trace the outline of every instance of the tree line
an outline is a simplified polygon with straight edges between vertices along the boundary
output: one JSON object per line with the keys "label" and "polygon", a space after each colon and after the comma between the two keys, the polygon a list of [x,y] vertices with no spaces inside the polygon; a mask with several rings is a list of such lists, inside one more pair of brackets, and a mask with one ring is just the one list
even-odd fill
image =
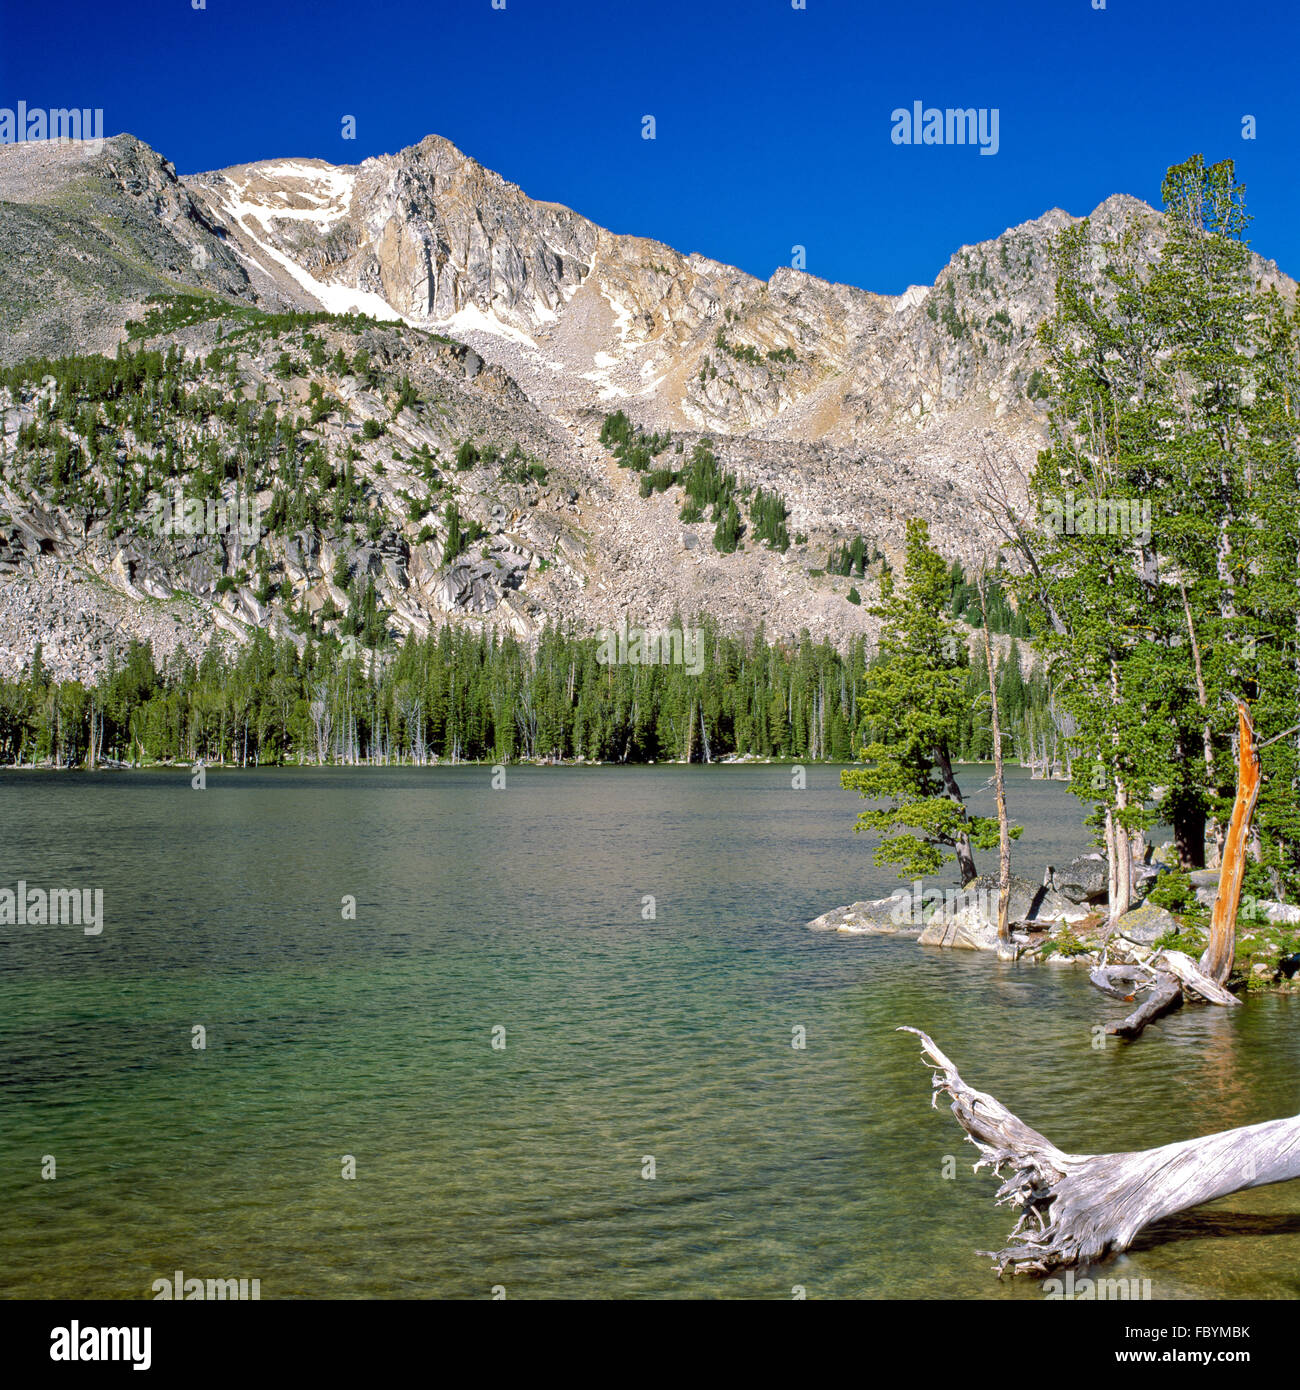
{"label": "tree line", "polygon": [[[860,747],[871,661],[862,637],[843,651],[803,634],[797,642],[770,642],[761,627],[750,637],[725,634],[708,618],[700,618],[703,669],[697,676],[681,665],[601,664],[598,639],[547,628],[535,645],[457,624],[411,639],[394,652],[375,654],[332,640],[296,646],[258,631],[242,650],[214,646],[197,661],[180,651],[159,662],[148,643],[133,643],[122,661],[112,661],[93,685],[52,679],[39,646],[30,667],[17,679],[0,681],[0,763],[75,766],[195,760],[241,764],[410,762],[539,759],[639,762],[662,760],[705,761],[731,757],[851,761]],[[953,741],[954,757],[988,757],[987,679],[982,658],[963,665],[964,712]],[[1025,675],[1015,643],[999,657],[996,677],[1004,708],[1026,721],[1044,716],[1048,692],[1041,676]]]}

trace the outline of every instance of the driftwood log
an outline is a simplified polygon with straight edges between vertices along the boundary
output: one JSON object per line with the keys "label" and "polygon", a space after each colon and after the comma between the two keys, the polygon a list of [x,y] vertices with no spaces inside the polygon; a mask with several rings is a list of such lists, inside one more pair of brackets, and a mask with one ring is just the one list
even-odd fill
{"label": "driftwood log", "polygon": [[[1136,1003],[1140,992],[1147,991],[1136,1009],[1120,1022],[1107,1025],[1107,1034],[1135,1039],[1149,1023],[1181,1006],[1185,999],[1230,1007],[1241,1002],[1225,988],[1234,963],[1236,922],[1244,874],[1247,842],[1261,783],[1261,765],[1249,708],[1238,699],[1238,784],[1223,856],[1219,887],[1212,914],[1209,941],[1198,965],[1182,952],[1167,950],[1150,957],[1136,967],[1146,975],[1140,978],[1130,967],[1103,965],[1089,973],[1092,983],[1103,992]],[[1125,989],[1126,982],[1132,982],[1131,991]]]}
{"label": "driftwood log", "polygon": [[1003,1250],[977,1252],[991,1257],[999,1277],[1005,1272],[1045,1274],[1056,1268],[1095,1261],[1126,1249],[1141,1230],[1157,1220],[1236,1191],[1300,1177],[1300,1115],[1247,1126],[1146,1150],[1111,1154],[1070,1154],[1062,1151],[990,1096],[964,1083],[954,1064],[923,1031],[903,1027],[921,1040],[923,1055],[934,1073],[932,1104],[937,1105],[940,1092],[952,1098],[952,1113],[981,1154],[974,1171],[986,1168],[1003,1180],[994,1200],[1020,1209],[1020,1217]]}

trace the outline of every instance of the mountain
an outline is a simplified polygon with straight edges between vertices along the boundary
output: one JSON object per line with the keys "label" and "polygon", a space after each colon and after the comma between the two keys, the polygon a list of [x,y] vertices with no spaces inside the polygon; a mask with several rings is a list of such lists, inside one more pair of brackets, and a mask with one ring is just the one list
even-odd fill
{"label": "mountain", "polygon": [[[781,267],[766,282],[702,256],[604,229],[563,206],[534,200],[439,137],[351,167],[284,158],[185,177],[134,136],[103,143],[0,145],[0,362],[114,350],[121,341],[182,355],[165,373],[170,410],[136,380],[114,404],[75,384],[13,379],[1,396],[4,476],[0,539],[0,672],[27,662],[38,639],[55,674],[90,675],[131,636],[149,635],[159,651],[200,651],[217,633],[242,641],[257,626],[296,640],[355,627],[358,604],[378,610],[391,637],[458,620],[532,636],[549,620],[586,630],[621,619],[650,626],[705,609],[726,626],[841,641],[875,629],[865,607],[845,600],[852,583],[868,598],[874,575],[826,575],[828,554],[860,535],[887,558],[895,555],[906,516],[926,515],[945,553],[968,560],[989,548],[972,501],[982,460],[1002,468],[1013,488],[1044,438],[1034,331],[1052,305],[1051,238],[1075,219],[1058,210],[956,253],[931,286],[883,296]],[[260,548],[233,537],[154,535],[140,521],[150,499],[178,484],[192,493],[255,499],[270,522]],[[734,553],[715,549],[712,520],[684,521],[680,471],[703,440],[748,532]],[[1138,200],[1117,194],[1090,214],[1095,238],[1133,224],[1154,251],[1162,219]],[[620,410],[651,436],[641,469],[623,467],[599,439],[605,416]],[[785,535],[757,541],[764,496],[786,510]],[[203,393],[235,405],[214,414]]]}

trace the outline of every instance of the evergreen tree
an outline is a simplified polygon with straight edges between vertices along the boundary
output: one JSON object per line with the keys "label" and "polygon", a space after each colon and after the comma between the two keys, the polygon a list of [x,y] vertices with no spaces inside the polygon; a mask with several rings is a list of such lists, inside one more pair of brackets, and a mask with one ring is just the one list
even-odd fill
{"label": "evergreen tree", "polygon": [[969,816],[952,767],[953,751],[966,703],[968,652],[946,609],[950,593],[947,565],[930,543],[928,525],[915,517],[907,522],[903,585],[899,589],[889,577],[882,582],[880,602],[870,610],[882,623],[879,660],[870,667],[860,698],[863,721],[872,738],[861,751],[868,767],[843,770],[842,785],[858,790],[865,800],[887,800],[887,807],[860,812],[856,829],[881,835],[874,862],[898,865],[900,878],[932,873],[955,857],[963,886],[977,876],[972,848],[991,849],[999,843],[997,819]]}

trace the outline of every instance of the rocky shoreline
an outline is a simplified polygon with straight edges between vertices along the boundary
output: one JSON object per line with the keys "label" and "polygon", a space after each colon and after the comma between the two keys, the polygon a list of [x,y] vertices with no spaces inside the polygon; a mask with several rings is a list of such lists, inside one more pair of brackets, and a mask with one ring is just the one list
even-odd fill
{"label": "rocky shoreline", "polygon": [[[1049,866],[1040,885],[1012,876],[1009,907],[1010,935],[1016,959],[1032,963],[1080,965],[1093,969],[1104,964],[1145,963],[1159,950],[1172,948],[1198,955],[1202,945],[1200,919],[1213,907],[1218,885],[1218,869],[1195,871],[1189,876],[1196,895],[1196,908],[1177,913],[1146,898],[1162,872],[1163,864],[1142,866],[1139,881],[1140,900],[1119,918],[1113,931],[1107,932],[1107,868],[1101,855],[1080,855],[1064,871]],[[998,880],[985,874],[962,889],[923,890],[919,881],[886,897],[860,901],[825,912],[806,924],[810,930],[853,936],[900,936],[914,939],[919,946],[997,953]],[[1237,941],[1238,977],[1243,988],[1274,987],[1300,991],[1300,906],[1250,898],[1239,913]]]}

